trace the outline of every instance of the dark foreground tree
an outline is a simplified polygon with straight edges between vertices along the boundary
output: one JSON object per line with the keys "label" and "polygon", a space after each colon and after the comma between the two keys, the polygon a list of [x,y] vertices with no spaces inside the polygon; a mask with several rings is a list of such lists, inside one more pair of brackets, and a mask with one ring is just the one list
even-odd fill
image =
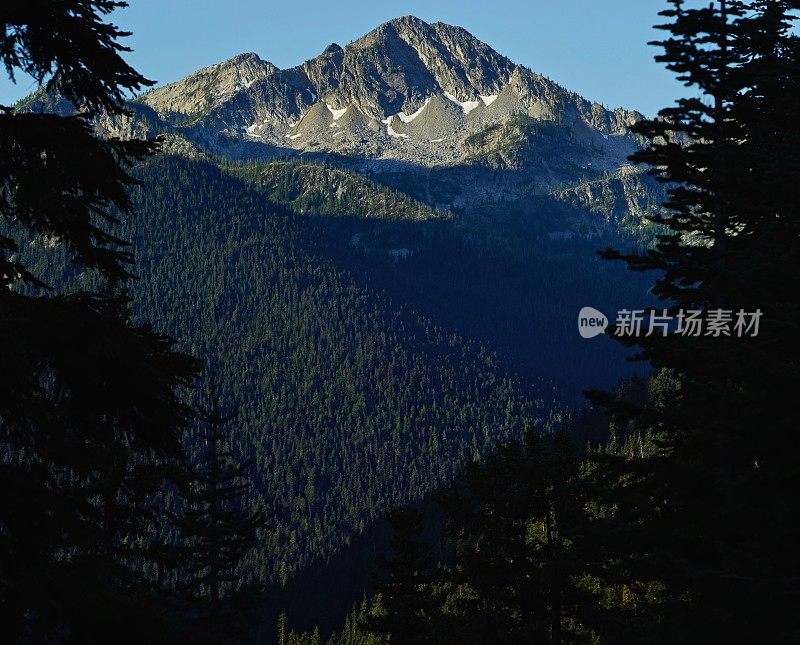
{"label": "dark foreground tree", "polygon": [[442,496],[442,505],[456,554],[454,563],[432,569],[426,547],[419,543],[419,518],[411,512],[392,515],[394,556],[383,560],[389,578],[379,585],[375,605],[363,625],[392,643],[475,643],[570,642],[590,638],[593,596],[590,585],[585,584],[586,558],[582,541],[588,520],[579,459],[572,443],[562,436],[542,437],[530,432],[523,441],[501,446],[482,463],[472,463],[450,492]]}
{"label": "dark foreground tree", "polygon": [[388,515],[388,522],[392,532],[390,543],[391,554],[378,557],[377,563],[382,573],[375,586],[376,602],[373,611],[365,622],[365,627],[378,634],[389,636],[392,643],[400,645],[436,642],[435,621],[438,610],[432,585],[433,581],[430,546],[421,540],[423,525],[421,512],[413,508],[403,509],[393,509]]}
{"label": "dark foreground tree", "polygon": [[[793,277],[800,258],[800,214],[795,200],[800,163],[800,39],[789,29],[800,3],[780,0],[716,2],[699,9],[688,9],[678,0],[664,13],[670,37],[659,44],[665,52],[657,58],[697,93],[633,128],[654,142],[631,159],[653,166],[652,173],[669,187],[669,198],[658,221],[669,229],[649,254],[626,256],[607,250],[605,257],[625,260],[633,271],[659,271],[653,290],[673,316],[697,310],[702,318],[722,320],[720,332],[657,334],[622,338],[627,344],[640,347],[639,357],[667,373],[674,384],[656,409],[638,411],[599,392],[592,395],[623,418],[640,417],[662,439],[660,456],[626,478],[615,504],[629,530],[615,532],[622,565],[642,578],[663,580],[684,609],[664,613],[651,627],[651,641],[670,641],[689,636],[701,642],[770,642],[796,639],[800,623],[793,608],[800,593],[799,533],[796,527],[798,468],[790,446],[796,423],[790,395],[800,386],[798,355],[800,303]],[[736,323],[753,323],[752,313],[758,315],[759,328],[741,329]]]}
{"label": "dark foreground tree", "polygon": [[588,603],[588,595],[578,587],[578,576],[586,570],[579,554],[586,520],[577,453],[570,441],[562,436],[544,437],[530,432],[524,440],[501,446],[481,464],[471,464],[462,480],[444,501],[450,529],[458,549],[455,565],[448,574],[450,596],[448,602],[452,632],[464,643],[572,642],[578,634],[587,632],[580,622],[583,604]]}
{"label": "dark foreground tree", "polygon": [[245,498],[252,488],[248,473],[251,462],[235,463],[226,426],[234,417],[222,411],[215,385],[212,378],[208,406],[197,411],[201,429],[191,440],[199,445],[199,456],[189,467],[190,482],[184,496],[184,506],[174,518],[188,565],[181,578],[186,581],[178,585],[187,593],[189,615],[193,624],[195,639],[216,643],[244,641],[256,620],[254,613],[262,599],[261,589],[256,582],[250,582],[241,569],[243,558],[254,548],[258,531],[265,522],[265,514],[258,504],[248,504]]}
{"label": "dark foreground tree", "polygon": [[[0,11],[0,58],[10,76],[22,72],[32,75],[50,96],[59,96],[81,112],[72,116],[18,112],[0,105],[0,624],[8,642],[140,642],[166,634],[166,622],[156,599],[133,563],[143,555],[134,549],[146,525],[151,497],[166,478],[169,463],[181,457],[180,432],[191,411],[179,401],[179,388],[191,386],[200,368],[196,361],[173,350],[173,341],[131,320],[123,282],[130,277],[131,254],[126,242],[113,233],[118,219],[132,214],[127,189],[135,184],[125,167],[155,151],[155,142],[107,140],[96,137],[89,120],[101,111],[124,117],[123,94],[151,84],[123,61],[118,37],[126,35],[104,21],[105,15],[123,3],[100,0],[61,0],[57,2],[4,2]],[[30,271],[23,260],[25,248],[33,244],[51,246],[55,263],[65,251],[74,270],[90,272],[102,286],[95,292],[57,293]]]}

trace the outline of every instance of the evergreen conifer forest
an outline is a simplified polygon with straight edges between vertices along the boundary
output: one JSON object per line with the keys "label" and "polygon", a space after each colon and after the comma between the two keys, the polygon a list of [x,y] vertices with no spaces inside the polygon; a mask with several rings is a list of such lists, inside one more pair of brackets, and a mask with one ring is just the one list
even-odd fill
{"label": "evergreen conifer forest", "polygon": [[0,60],[9,79],[33,78],[32,95],[0,109],[0,641],[19,644],[260,643],[283,645],[466,645],[548,643],[792,643],[800,639],[800,550],[797,461],[790,448],[797,417],[789,404],[798,384],[800,221],[796,195],[800,166],[800,3],[790,0],[662,1],[655,60],[683,84],[683,97],[650,118],[629,109],[609,110],[504,57],[460,27],[404,16],[288,70],[246,53],[159,87],[129,64],[128,33],[114,22],[127,3],[114,0],[7,1],[0,8]]}

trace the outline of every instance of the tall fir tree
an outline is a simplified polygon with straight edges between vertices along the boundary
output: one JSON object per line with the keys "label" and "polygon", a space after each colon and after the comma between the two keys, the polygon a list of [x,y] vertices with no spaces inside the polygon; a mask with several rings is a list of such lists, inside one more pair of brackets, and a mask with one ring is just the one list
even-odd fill
{"label": "tall fir tree", "polygon": [[381,559],[388,578],[376,586],[377,595],[372,610],[362,625],[392,643],[466,643],[575,642],[592,638],[596,612],[591,607],[597,600],[589,587],[580,583],[589,570],[587,562],[593,555],[583,542],[589,520],[586,508],[586,494],[578,453],[570,440],[562,435],[543,437],[530,431],[523,440],[500,446],[482,462],[473,462],[452,488],[440,497],[455,555],[451,563],[431,567],[429,548],[419,542],[420,518],[415,511],[395,512],[390,518],[394,532],[392,557]]}
{"label": "tall fir tree", "polygon": [[198,409],[200,429],[192,441],[201,445],[196,462],[188,465],[189,483],[184,495],[184,504],[174,518],[187,564],[180,586],[187,595],[189,612],[198,640],[218,643],[246,641],[251,627],[257,622],[256,612],[262,599],[262,591],[256,582],[247,579],[241,568],[243,558],[254,548],[258,531],[266,521],[265,513],[259,505],[246,503],[245,496],[253,489],[248,474],[251,462],[236,463],[230,449],[230,439],[225,427],[236,415],[223,413],[212,374],[210,381],[209,405]]}
{"label": "tall fir tree", "polygon": [[391,510],[387,517],[392,533],[390,544],[391,554],[380,556],[376,561],[383,574],[375,583],[376,601],[373,610],[366,618],[364,626],[371,631],[386,638],[393,644],[402,645],[413,643],[437,643],[436,629],[434,621],[438,610],[432,586],[433,582],[430,546],[421,540],[423,529],[423,518],[421,512],[414,508]]}
{"label": "tall fir tree", "polygon": [[[10,77],[22,71],[43,85],[40,94],[63,99],[75,112],[71,115],[24,112],[0,105],[0,445],[0,618],[5,636],[14,642],[137,642],[165,635],[165,623],[149,586],[130,562],[138,556],[126,547],[142,533],[150,495],[164,483],[168,464],[181,456],[180,433],[191,412],[181,401],[180,390],[192,385],[200,363],[173,350],[174,341],[132,321],[125,292],[133,258],[127,242],[114,233],[119,220],[133,214],[128,189],[136,183],[126,168],[157,150],[155,141],[100,139],[93,130],[92,119],[101,113],[125,117],[124,94],[152,84],[124,62],[119,38],[127,36],[104,18],[123,3],[104,0],[66,0],[55,3],[11,1],[0,8],[0,58]],[[29,270],[21,252],[28,243],[44,244],[66,251],[74,268],[95,274],[103,286],[95,292],[57,293]]]}
{"label": "tall fir tree", "polygon": [[[626,261],[632,270],[660,272],[652,289],[673,315],[696,310],[707,316],[731,314],[727,334],[677,334],[622,337],[624,343],[640,348],[639,358],[668,373],[674,383],[658,408],[638,411],[599,391],[591,396],[625,418],[640,416],[662,439],[660,456],[636,466],[617,490],[616,504],[630,531],[619,532],[621,559],[640,578],[659,578],[667,584],[677,604],[652,626],[652,639],[668,641],[689,633],[698,640],[769,641],[796,636],[799,625],[790,607],[800,588],[800,563],[795,546],[800,536],[789,519],[797,513],[798,468],[787,445],[794,426],[788,393],[798,388],[798,292],[790,277],[800,258],[800,222],[794,196],[800,158],[797,117],[800,106],[800,41],[791,29],[799,3],[780,0],[716,2],[702,8],[688,10],[680,0],[673,0],[671,10],[663,11],[671,37],[658,43],[664,50],[658,58],[696,93],[633,128],[653,142],[631,160],[651,165],[653,174],[668,187],[669,198],[656,221],[668,228],[654,249],[645,255],[623,255],[607,249],[603,256]],[[741,312],[750,323],[749,313],[760,313],[758,333],[739,334],[735,325]]]}
{"label": "tall fir tree", "polygon": [[443,500],[450,531],[457,545],[456,561],[446,577],[450,588],[449,632],[462,643],[571,642],[589,634],[580,621],[591,598],[577,586],[577,577],[585,571],[584,560],[578,556],[586,523],[578,455],[571,441],[563,435],[542,436],[530,431],[522,441],[514,441],[499,447],[481,463],[470,464],[463,478]]}

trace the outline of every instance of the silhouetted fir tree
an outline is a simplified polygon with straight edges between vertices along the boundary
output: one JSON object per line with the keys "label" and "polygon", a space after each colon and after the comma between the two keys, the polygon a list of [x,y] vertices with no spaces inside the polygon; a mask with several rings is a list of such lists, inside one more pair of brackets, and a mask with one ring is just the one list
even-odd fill
{"label": "silhouetted fir tree", "polygon": [[[133,212],[127,190],[136,183],[125,168],[155,151],[155,142],[104,140],[94,135],[90,119],[101,112],[124,117],[123,94],[152,84],[121,60],[118,38],[127,35],[102,19],[122,2],[69,0],[55,3],[5,2],[0,9],[0,57],[10,77],[21,71],[34,77],[51,96],[60,96],[82,112],[74,116],[19,112],[0,106],[0,435],[0,622],[9,642],[139,642],[168,634],[168,626],[155,597],[133,563],[140,556],[133,547],[143,532],[151,496],[165,480],[168,464],[182,455],[179,434],[191,411],[179,400],[178,389],[192,385],[200,363],[172,350],[173,341],[131,321],[123,284],[130,276],[131,252],[113,230],[119,219]],[[60,247],[69,253],[75,268],[93,271],[105,286],[94,293],[56,294],[19,259],[20,241]]]}
{"label": "silhouetted fir tree", "polygon": [[382,559],[382,565],[389,573],[387,580],[375,586],[377,592],[372,610],[361,625],[395,643],[468,643],[572,642],[591,639],[597,615],[595,591],[585,582],[591,571],[588,561],[597,555],[584,541],[589,519],[586,500],[591,499],[581,472],[581,461],[571,441],[561,435],[542,437],[530,431],[523,440],[500,446],[482,462],[473,462],[452,489],[440,496],[450,536],[456,549],[455,562],[431,569],[429,548],[415,540],[421,531],[419,516],[413,511],[392,514],[394,556]]}
{"label": "silhouetted fir tree", "polygon": [[377,563],[383,575],[375,584],[377,605],[368,616],[364,626],[374,633],[384,635],[393,644],[427,643],[436,642],[436,631],[433,624],[434,617],[438,609],[432,588],[431,553],[430,546],[420,540],[423,529],[422,514],[416,508],[394,509],[386,517],[392,532],[390,543],[391,554],[379,556]]}
{"label": "silhouetted fir tree", "polygon": [[245,497],[252,487],[248,474],[252,462],[235,463],[225,426],[236,417],[232,414],[223,414],[213,377],[210,383],[209,405],[198,409],[200,428],[195,438],[201,447],[197,461],[188,465],[190,483],[184,494],[184,506],[173,518],[187,563],[180,587],[188,594],[189,611],[198,639],[218,643],[245,640],[256,619],[254,612],[263,598],[258,583],[247,580],[240,567],[243,558],[255,545],[258,530],[265,524],[265,512],[257,505],[247,504]]}
{"label": "silhouetted fir tree", "polygon": [[[662,14],[671,20],[660,60],[698,94],[661,111],[658,118],[636,124],[633,129],[653,142],[631,160],[653,166],[652,173],[669,187],[669,198],[656,221],[668,227],[654,250],[645,255],[624,255],[608,250],[604,257],[625,260],[632,270],[661,272],[652,289],[670,310],[732,310],[731,336],[654,335],[622,338],[624,343],[640,347],[639,357],[668,372],[675,385],[664,390],[662,406],[638,410],[603,393],[592,393],[594,400],[610,406],[619,417],[638,418],[662,438],[660,455],[647,461],[626,462],[635,468],[609,498],[628,530],[615,526],[621,563],[633,580],[662,579],[674,601],[659,609],[660,619],[651,624],[649,635],[653,641],[670,641],[689,634],[700,641],[771,641],[796,637],[799,624],[791,607],[800,590],[800,564],[796,547],[800,535],[787,519],[797,514],[798,469],[787,443],[795,425],[787,394],[798,388],[798,291],[791,278],[800,259],[800,219],[796,203],[796,183],[800,166],[798,114],[800,107],[800,40],[789,30],[799,3],[781,0],[716,2],[700,9],[687,9],[677,0]],[[759,335],[739,338],[733,328],[738,312],[761,312]]]}
{"label": "silhouetted fir tree", "polygon": [[570,642],[589,633],[581,621],[591,600],[588,593],[578,587],[578,576],[586,571],[585,554],[580,553],[587,520],[577,452],[570,441],[562,435],[542,437],[530,431],[523,440],[501,446],[481,463],[470,464],[463,478],[443,500],[450,533],[457,542],[456,564],[448,572],[450,628],[454,641],[466,643]]}

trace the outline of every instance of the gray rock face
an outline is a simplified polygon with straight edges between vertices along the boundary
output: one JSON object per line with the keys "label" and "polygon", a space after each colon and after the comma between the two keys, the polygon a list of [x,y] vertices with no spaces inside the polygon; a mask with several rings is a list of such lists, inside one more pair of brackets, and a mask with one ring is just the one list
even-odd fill
{"label": "gray rock face", "polygon": [[303,71],[320,96],[340,104],[354,103],[382,118],[401,111],[414,112],[429,96],[446,90],[464,100],[478,93],[491,94],[499,89],[514,67],[510,61],[476,39],[463,29],[439,23],[430,25],[414,17],[403,17],[388,22],[344,48],[325,53],[303,65]]}
{"label": "gray rock face", "polygon": [[[149,91],[130,104],[131,115],[97,115],[95,125],[104,136],[166,136],[165,150],[198,156],[272,160],[295,157],[367,176],[440,209],[450,209],[482,221],[506,218],[509,207],[559,238],[563,233],[588,235],[621,222],[636,222],[660,200],[661,188],[627,163],[627,157],[643,143],[628,128],[642,115],[622,109],[612,111],[586,100],[525,67],[517,65],[459,27],[404,17],[390,21],[344,47],[332,43],[318,56],[285,71],[249,52],[204,69],[174,83]],[[61,97],[41,91],[22,109],[69,113],[75,109]],[[546,220],[554,202],[559,204],[557,221]]]}
{"label": "gray rock face", "polygon": [[202,69],[180,81],[146,93],[141,100],[161,115],[174,118],[184,117],[188,120],[201,119],[220,106],[224,105],[234,99],[238,93],[248,89],[257,81],[267,77],[278,71],[277,67],[266,61],[261,60],[255,53],[244,53],[222,63]]}
{"label": "gray rock face", "polygon": [[[608,136],[634,141],[626,128],[640,116],[622,109],[612,112],[592,103],[504,57],[460,27],[424,21],[408,16],[388,21],[345,47],[331,43],[321,54],[292,69],[282,70],[252,54],[244,54],[142,95],[137,102],[152,109],[165,127],[178,129],[183,136],[214,153],[235,156],[265,156],[303,151],[341,153],[379,159],[393,159],[423,166],[461,163],[475,156],[475,148],[464,143],[471,136],[522,113],[538,121],[558,122],[568,135],[587,141]],[[625,160],[608,152],[605,159],[592,161],[595,168],[617,169]],[[606,145],[605,150],[628,150],[631,145]],[[224,146],[215,148],[221,136]]]}

